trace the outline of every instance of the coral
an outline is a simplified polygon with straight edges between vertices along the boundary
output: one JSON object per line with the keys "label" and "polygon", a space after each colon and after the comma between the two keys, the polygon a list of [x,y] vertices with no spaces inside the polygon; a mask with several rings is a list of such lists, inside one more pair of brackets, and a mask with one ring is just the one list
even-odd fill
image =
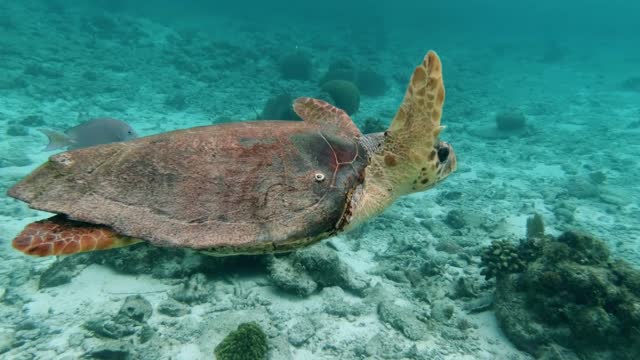
{"label": "coral", "polygon": [[30,115],[23,118],[23,119],[19,121],[19,124],[28,127],[35,127],[42,126],[46,125],[46,124],[43,117],[39,115]]}
{"label": "coral", "polygon": [[[597,353],[602,358],[640,358],[640,271],[623,261],[612,261],[605,243],[594,237],[578,232],[566,232],[556,238],[548,237],[533,237],[522,242],[516,250],[525,261],[520,272],[497,277],[496,300],[495,305],[496,315],[505,333],[519,348],[534,354],[542,354],[550,348],[565,348],[574,352],[581,358],[591,358],[589,354]],[[514,248],[510,246],[509,254],[514,254]],[[483,254],[483,263],[487,262]]]}
{"label": "coral", "polygon": [[181,287],[175,289],[169,293],[169,296],[180,302],[188,304],[201,304],[213,297],[211,286],[207,285],[207,280],[205,275],[201,273],[196,273],[190,277],[188,281],[185,281]]}
{"label": "coral", "polygon": [[109,346],[91,350],[84,355],[85,358],[98,359],[123,360],[131,358],[131,351],[125,347],[126,345],[120,345],[120,347],[112,346],[114,347],[109,347]]}
{"label": "coral", "polygon": [[22,76],[18,76],[13,78],[5,77],[7,78],[2,78],[0,82],[0,89],[3,90],[11,90],[22,89],[26,88],[29,84],[26,79]]}
{"label": "coral", "polygon": [[621,86],[623,90],[636,92],[640,92],[640,77],[631,77],[622,82]]}
{"label": "coral", "polygon": [[167,299],[167,300],[159,304],[157,309],[159,313],[172,317],[179,317],[190,313],[190,308],[172,299]]}
{"label": "coral", "polygon": [[64,73],[60,70],[52,67],[43,65],[38,63],[30,63],[25,66],[23,71],[25,75],[28,75],[36,77],[42,77],[52,79],[59,79],[64,77]]}
{"label": "coral", "polygon": [[19,167],[23,166],[27,166],[32,164],[32,160],[24,153],[19,151],[15,151],[11,152],[6,152],[0,153],[0,168],[15,166]]}
{"label": "coral", "polygon": [[109,38],[114,34],[119,31],[117,22],[114,18],[107,15],[102,15],[97,15],[87,21],[86,26],[93,29],[97,33],[102,34],[104,37]]}
{"label": "coral", "polygon": [[299,250],[292,255],[292,262],[297,268],[305,270],[320,287],[339,286],[346,290],[350,290],[361,295],[368,286],[367,282],[356,273],[347,264],[340,260],[339,256],[335,250],[325,245],[320,244],[312,247]]}
{"label": "coral", "polygon": [[565,58],[567,54],[567,49],[559,44],[555,42],[551,42],[546,45],[542,53],[542,56],[540,60],[542,63],[551,64],[558,63],[562,62]]}
{"label": "coral", "polygon": [[139,322],[144,322],[148,320],[152,314],[153,310],[151,304],[145,298],[140,295],[131,295],[126,298],[124,303],[118,313],[118,316],[125,316]]}
{"label": "coral", "polygon": [[357,82],[357,74],[356,69],[354,65],[351,60],[345,58],[337,60],[331,63],[327,71],[320,82],[321,85],[333,80],[340,80],[352,82]]}
{"label": "coral", "polygon": [[300,269],[295,267],[286,259],[274,257],[268,267],[270,281],[277,287],[283,291],[295,294],[299,296],[307,296],[314,292],[317,289],[318,285],[310,276]]}
{"label": "coral", "polygon": [[467,224],[465,217],[462,211],[455,209],[450,211],[449,211],[446,216],[444,221],[447,225],[453,229],[460,229],[466,226]]}
{"label": "coral", "polygon": [[2,328],[4,329],[0,329],[0,354],[2,354],[12,349],[14,346],[16,336],[15,335],[15,331]]}
{"label": "coral", "polygon": [[368,69],[357,72],[357,77],[356,84],[363,95],[372,96],[383,96],[386,92],[388,90],[389,86],[384,76],[372,70]]}
{"label": "coral", "polygon": [[432,317],[436,320],[441,322],[445,322],[451,319],[454,315],[456,307],[455,307],[454,303],[449,300],[441,300],[436,302],[432,305],[431,312]]}
{"label": "coral", "polygon": [[428,329],[426,324],[418,319],[420,311],[412,306],[399,306],[391,301],[383,301],[378,306],[378,314],[381,320],[403,334],[407,338],[415,341],[424,338],[428,332]]}
{"label": "coral", "polygon": [[312,62],[311,57],[308,53],[301,51],[297,51],[286,55],[281,58],[278,64],[279,71],[283,79],[310,80],[312,73]]}
{"label": "coral", "polygon": [[369,117],[364,120],[364,122],[362,126],[362,132],[365,134],[370,134],[374,133],[383,132],[387,129],[387,125],[381,120],[378,118],[373,117]]}
{"label": "coral", "polygon": [[252,322],[240,324],[236,330],[228,334],[221,343],[216,346],[215,353],[217,360],[258,360],[266,358],[268,347],[266,336],[258,324]]}
{"label": "coral", "polygon": [[92,71],[84,71],[81,76],[82,76],[83,79],[90,81],[94,81],[98,80],[98,75],[96,72]]}
{"label": "coral", "polygon": [[448,239],[442,239],[435,245],[435,249],[439,251],[445,252],[451,254],[458,254],[464,251],[463,250],[463,249],[460,245],[453,241]]}
{"label": "coral", "polygon": [[541,348],[549,343],[548,339],[554,337],[556,332],[552,329],[547,328],[541,323],[536,321],[535,314],[528,309],[527,293],[518,290],[516,281],[498,281],[495,293],[495,298],[494,307],[497,319],[501,328],[513,344],[520,349],[529,353],[536,354]]}
{"label": "coral", "polygon": [[58,286],[68,283],[90,263],[90,257],[85,254],[78,254],[78,256],[62,257],[51,265],[40,275],[39,282],[39,289]]}
{"label": "coral", "polygon": [[524,264],[518,253],[517,247],[512,243],[506,240],[497,240],[492,242],[490,246],[486,249],[484,251],[481,256],[481,267],[483,267],[481,274],[484,275],[487,280],[494,277],[498,278],[508,274],[522,271],[524,268]]}
{"label": "coral", "polygon": [[540,238],[544,238],[545,234],[545,230],[543,218],[540,214],[536,213],[531,217],[527,219],[526,228],[526,239]]}
{"label": "coral", "polygon": [[116,315],[110,316],[103,316],[87,321],[84,326],[88,330],[94,334],[101,337],[115,339],[120,339],[131,336],[135,336],[141,343],[147,342],[153,335],[155,331],[146,323],[152,313],[152,306],[146,299],[139,295],[133,295],[126,298],[120,310]]}
{"label": "coral", "polygon": [[311,320],[307,318],[302,318],[289,329],[289,333],[288,338],[289,343],[294,346],[299,347],[306,343],[309,339],[315,335],[316,331],[315,326]]}
{"label": "coral", "polygon": [[13,125],[9,125],[9,126],[6,131],[6,135],[13,137],[20,137],[29,135],[27,128],[23,126],[14,124]]}
{"label": "coral", "polygon": [[606,174],[602,171],[594,171],[589,174],[589,179],[593,184],[600,185],[606,182],[607,178]]}
{"label": "coral", "polygon": [[546,237],[533,237],[521,240],[518,249],[518,254],[521,260],[523,260],[526,264],[536,259],[543,254],[544,246],[546,243]]}
{"label": "coral", "polygon": [[[640,271],[638,271],[629,264],[623,261],[615,261],[609,265],[614,276],[615,281],[620,284],[624,286],[634,295],[640,297]],[[636,310],[640,311],[640,307]],[[636,318],[640,321],[640,317]]]}
{"label": "coral", "polygon": [[270,98],[266,103],[260,115],[260,119],[273,120],[302,120],[293,110],[293,105],[292,105],[294,98],[290,94],[286,93],[282,93]]}
{"label": "coral", "polygon": [[328,314],[343,317],[350,315],[360,315],[362,311],[361,307],[347,300],[349,298],[341,288],[337,286],[333,286],[331,287],[327,287],[322,290],[320,294],[323,300],[323,305],[324,311]]}
{"label": "coral", "polygon": [[129,274],[150,274],[155,278],[176,278],[181,279],[189,276],[201,270],[206,266],[219,263],[219,259],[200,254],[182,249],[171,249],[155,247],[145,243],[135,245],[111,250],[107,252],[96,251],[87,253],[91,258],[91,262],[102,264],[110,267],[119,272]]}
{"label": "coral", "polygon": [[16,27],[16,23],[14,19],[8,15],[6,14],[1,14],[0,17],[0,29],[7,30],[15,29]]}
{"label": "coral", "polygon": [[510,132],[522,130],[526,128],[526,117],[522,112],[514,110],[504,111],[498,113],[495,118],[497,130],[506,131]]}
{"label": "coral", "polygon": [[196,62],[191,58],[183,54],[174,54],[167,59],[170,64],[174,66],[176,70],[187,73],[193,75],[198,75],[203,72],[202,65]]}
{"label": "coral", "polygon": [[565,244],[571,249],[569,256],[570,260],[579,264],[586,265],[604,265],[608,262],[609,256],[609,251],[604,242],[589,235],[581,232],[573,231],[563,233],[557,239],[558,242]]}
{"label": "coral", "polygon": [[343,109],[347,114],[351,115],[357,112],[360,102],[360,93],[358,88],[353,82],[342,80],[332,80],[322,84],[322,90],[329,94],[337,107]]}
{"label": "coral", "polygon": [[567,194],[573,197],[581,199],[595,198],[600,195],[600,190],[598,186],[594,183],[585,178],[577,177],[572,177],[568,179],[566,188]]}
{"label": "coral", "polygon": [[164,104],[169,107],[173,108],[178,111],[185,110],[189,105],[187,98],[184,94],[178,94],[180,93],[176,94],[170,95],[165,98]]}
{"label": "coral", "polygon": [[282,290],[301,296],[308,296],[319,288],[335,286],[339,286],[345,290],[349,290],[357,294],[362,294],[368,286],[367,282],[358,274],[353,271],[348,265],[341,261],[335,250],[325,245],[319,244],[312,247],[299,250],[289,255],[276,257],[272,257],[269,267],[269,278],[274,285]]}

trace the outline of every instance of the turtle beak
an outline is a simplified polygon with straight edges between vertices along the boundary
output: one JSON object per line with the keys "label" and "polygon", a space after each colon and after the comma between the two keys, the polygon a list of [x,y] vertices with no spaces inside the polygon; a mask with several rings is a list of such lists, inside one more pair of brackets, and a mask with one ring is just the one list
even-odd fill
{"label": "turtle beak", "polygon": [[436,147],[437,148],[438,162],[438,168],[437,173],[438,177],[438,181],[440,181],[447,177],[448,175],[456,170],[457,166],[457,161],[454,149],[448,142],[440,141]]}

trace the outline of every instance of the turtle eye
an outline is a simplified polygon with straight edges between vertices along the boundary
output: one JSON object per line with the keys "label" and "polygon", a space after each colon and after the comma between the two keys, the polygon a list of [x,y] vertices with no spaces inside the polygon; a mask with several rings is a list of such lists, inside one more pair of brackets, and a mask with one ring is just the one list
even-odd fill
{"label": "turtle eye", "polygon": [[437,151],[438,159],[441,162],[445,162],[448,158],[450,151],[448,147],[446,146],[440,146]]}
{"label": "turtle eye", "polygon": [[325,175],[322,173],[316,173],[314,176],[314,180],[317,182],[321,182],[325,180]]}

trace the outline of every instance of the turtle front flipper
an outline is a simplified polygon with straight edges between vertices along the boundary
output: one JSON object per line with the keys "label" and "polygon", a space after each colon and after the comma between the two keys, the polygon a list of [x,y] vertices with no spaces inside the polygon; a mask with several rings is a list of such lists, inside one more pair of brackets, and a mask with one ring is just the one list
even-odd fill
{"label": "turtle front flipper", "polygon": [[69,220],[63,215],[56,215],[50,218],[29,224],[12,242],[14,248],[28,255],[41,256],[66,255],[97,250],[103,250],[126,246],[140,242],[140,240],[120,235],[108,227]]}
{"label": "turtle front flipper", "polygon": [[429,51],[421,63],[415,68],[407,88],[405,96],[388,130],[384,132],[383,139],[377,134],[370,135],[363,140],[382,144],[379,148],[374,145],[369,165],[366,169],[364,185],[353,196],[350,206],[351,218],[347,219],[352,227],[379,213],[400,196],[429,189],[445,178],[456,169],[457,160],[451,145],[438,139],[443,128],[440,123],[445,97],[445,91],[440,60],[434,51]]}
{"label": "turtle front flipper", "polygon": [[389,181],[389,186],[395,197],[428,189],[443,179],[456,169],[456,158],[452,147],[447,143],[439,141],[439,135],[444,127],[440,125],[445,96],[445,91],[442,73],[442,65],[438,56],[433,51],[429,51],[420,65],[415,68],[408,85],[404,99],[385,135],[385,139],[382,151],[377,154],[378,168]]}
{"label": "turtle front flipper", "polygon": [[421,64],[416,67],[409,82],[404,99],[395,116],[387,133],[382,160],[391,173],[396,177],[394,191],[398,196],[428,189],[443,179],[456,169],[456,158],[452,147],[447,143],[439,141],[440,132],[445,128],[440,125],[445,97],[445,91],[443,79],[441,61],[435,52],[429,51]]}

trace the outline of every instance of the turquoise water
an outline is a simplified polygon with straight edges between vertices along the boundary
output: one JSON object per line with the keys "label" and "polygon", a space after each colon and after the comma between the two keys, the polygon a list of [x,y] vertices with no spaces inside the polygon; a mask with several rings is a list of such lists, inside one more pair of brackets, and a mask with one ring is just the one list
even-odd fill
{"label": "turquoise water", "polygon": [[[125,140],[128,127],[91,122],[107,118],[126,122],[141,139],[175,130],[245,121],[299,120],[291,108],[295,97],[317,97],[345,110],[364,134],[388,130],[405,93],[411,74],[430,49],[439,54],[446,93],[440,138],[454,147],[458,169],[432,189],[400,197],[381,214],[355,229],[291,253],[213,257],[189,249],[158,247],[145,242],[123,248],[62,256],[34,257],[13,249],[12,242],[28,224],[51,216],[9,196],[0,196],[0,359],[224,359],[229,352],[246,359],[640,359],[640,189],[638,184],[640,144],[640,50],[638,44],[640,5],[621,0],[511,2],[507,1],[399,2],[332,1],[312,3],[277,0],[268,2],[162,1],[44,1],[0,2],[0,182],[2,194],[61,150],[43,151],[49,142],[41,130],[54,130],[68,144]],[[74,183],[55,193],[74,209],[86,209],[83,186]],[[135,219],[113,211],[107,213],[125,228]],[[128,171],[108,181],[106,186],[134,176]],[[149,184],[171,178],[154,172]],[[167,146],[155,154],[177,153],[176,146]],[[173,199],[153,192],[154,203]],[[238,336],[222,340],[244,323]],[[287,228],[293,220],[268,226]],[[148,227],[157,232],[164,226],[156,222]],[[136,174],[147,171],[142,160]],[[186,168],[183,176],[202,170]],[[253,338],[251,345],[235,344]],[[141,200],[153,196],[142,191]]]}

